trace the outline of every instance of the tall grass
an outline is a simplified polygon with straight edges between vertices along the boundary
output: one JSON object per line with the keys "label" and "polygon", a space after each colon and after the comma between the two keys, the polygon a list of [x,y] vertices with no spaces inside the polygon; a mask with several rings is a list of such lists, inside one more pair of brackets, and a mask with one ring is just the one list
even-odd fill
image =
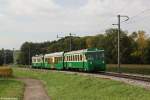
{"label": "tall grass", "polygon": [[29,70],[25,70],[17,68],[15,68],[14,71],[15,76],[18,77],[26,77],[35,78],[41,80],[44,84],[49,96],[50,96],[52,100],[149,100],[150,96],[150,91],[142,88],[138,87],[115,81],[114,81],[107,79],[96,78],[91,76],[83,76],[75,74],[67,74],[58,72],[50,71],[45,72]]}
{"label": "tall grass", "polygon": [[24,85],[22,82],[17,81],[13,79],[8,79],[0,78],[0,100],[7,100],[5,99],[9,100],[13,99],[13,98],[17,100],[22,100],[23,99]]}
{"label": "tall grass", "polygon": [[0,77],[11,77],[13,74],[13,70],[9,67],[0,67]]}
{"label": "tall grass", "polygon": [[[150,65],[146,65],[134,64],[121,64],[121,66],[120,71],[125,73],[129,73],[140,74],[150,75]],[[107,67],[107,71],[117,72],[118,71],[118,67],[117,64],[108,64]]]}

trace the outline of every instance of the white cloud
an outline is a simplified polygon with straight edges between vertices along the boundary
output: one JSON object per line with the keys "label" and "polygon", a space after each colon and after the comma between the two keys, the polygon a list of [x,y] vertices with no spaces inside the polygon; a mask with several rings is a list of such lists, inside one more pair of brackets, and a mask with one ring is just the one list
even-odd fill
{"label": "white cloud", "polygon": [[36,15],[44,12],[45,11],[49,12],[49,13],[53,11],[56,11],[58,8],[59,7],[55,5],[52,0],[11,0],[7,3],[10,5],[8,5],[10,13],[18,15],[28,15],[30,16],[35,14]]}
{"label": "white cloud", "polygon": [[[34,34],[31,33],[35,33],[41,32],[39,33],[49,32],[49,38],[50,40],[54,39],[55,33],[65,32],[67,33],[71,32],[76,33],[83,33],[79,35],[83,35],[89,33],[97,33],[103,31],[107,28],[112,27],[111,23],[116,23],[117,21],[117,17],[116,19],[117,14],[127,15],[131,17],[146,9],[148,9],[150,5],[149,0],[89,0],[84,3],[86,4],[76,3],[77,4],[73,8],[67,5],[71,3],[71,2],[67,3],[68,0],[64,0],[66,3],[61,4],[61,5],[56,2],[53,2],[56,0],[2,0],[6,2],[3,4],[2,8],[0,11],[0,34],[7,33],[20,33],[23,37],[19,40],[17,36],[16,37],[16,41],[17,39],[20,43],[21,40],[24,41],[29,37]],[[141,22],[140,24],[124,24],[121,26],[125,29],[127,29],[134,30],[143,27],[143,28],[148,29],[147,27],[150,23],[145,23]],[[147,12],[137,17],[135,20],[136,23],[137,21],[138,18],[145,19],[146,20],[145,22],[150,20],[148,13]],[[34,36],[33,41],[39,39],[40,41],[45,39],[45,37],[39,38],[35,37]],[[3,43],[4,42],[8,40],[3,39]],[[30,33],[31,34],[24,34],[26,33]],[[45,34],[41,34],[41,36],[43,35]],[[146,16],[148,17],[143,17]]]}
{"label": "white cloud", "polygon": [[[11,28],[9,32],[14,31],[15,33],[15,30],[21,32],[21,30],[25,31],[26,32],[40,32],[44,31],[49,32],[57,32],[58,30],[63,31],[73,31],[77,32],[78,30],[77,31],[78,28],[84,32],[85,31],[89,31],[98,30],[100,24],[103,23],[109,19],[110,19],[109,24],[113,22],[111,18],[115,18],[118,13],[119,13],[131,16],[145,9],[147,9],[148,5],[146,7],[144,1],[148,1],[146,0],[118,0],[87,0],[89,1],[85,3],[87,4],[75,9],[65,9],[52,0],[9,0],[8,5],[8,10],[9,20],[8,21],[10,28],[13,23],[13,31]],[[103,24],[101,28],[102,28],[108,25]],[[27,27],[22,29],[22,26]],[[113,19],[115,23],[115,21],[117,20]],[[16,27],[20,27],[19,29]],[[29,27],[34,26],[31,28]],[[11,21],[12,23],[9,22]],[[53,28],[48,28],[51,27]]]}

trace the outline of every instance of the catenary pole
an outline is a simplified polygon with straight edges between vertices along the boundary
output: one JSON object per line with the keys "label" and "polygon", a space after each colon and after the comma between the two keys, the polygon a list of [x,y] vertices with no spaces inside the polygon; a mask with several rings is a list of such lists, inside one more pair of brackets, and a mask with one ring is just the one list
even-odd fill
{"label": "catenary pole", "polygon": [[29,68],[30,66],[30,45],[29,47]]}
{"label": "catenary pole", "polygon": [[13,65],[15,65],[15,49],[13,47]]}
{"label": "catenary pole", "polygon": [[120,15],[118,15],[118,72],[120,73],[121,72],[120,69]]}
{"label": "catenary pole", "polygon": [[70,39],[70,51],[72,51],[72,35],[73,34],[69,33]]}
{"label": "catenary pole", "polygon": [[4,48],[4,65],[6,65],[6,53]]}
{"label": "catenary pole", "polygon": [[[70,52],[71,50],[72,52],[72,36],[75,36],[76,34],[69,33],[69,37],[68,35],[69,39],[69,48],[68,46]],[[58,33],[57,35],[57,38],[65,38],[63,37],[59,37]]]}
{"label": "catenary pole", "polygon": [[114,24],[112,25],[117,25],[118,27],[118,51],[117,49],[118,52],[117,57],[118,55],[118,60],[117,58],[118,64],[118,72],[121,73],[121,67],[120,64],[121,66],[120,60],[121,56],[120,58],[120,36],[121,30],[120,32],[121,28],[120,25],[121,25],[121,17],[123,17],[128,18],[126,20],[122,21],[123,22],[130,20],[129,19],[129,17],[127,16],[119,15],[117,16],[118,18],[118,24]]}

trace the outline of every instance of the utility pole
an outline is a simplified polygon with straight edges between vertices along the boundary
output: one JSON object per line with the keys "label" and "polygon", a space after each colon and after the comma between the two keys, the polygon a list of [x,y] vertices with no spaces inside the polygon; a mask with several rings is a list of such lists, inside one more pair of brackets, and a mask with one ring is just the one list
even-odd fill
{"label": "utility pole", "polygon": [[57,35],[57,38],[65,38],[63,37],[59,37],[58,33]]}
{"label": "utility pole", "polygon": [[75,36],[77,34],[73,34],[69,33],[70,39],[70,51],[72,51],[72,36]]}
{"label": "utility pole", "polygon": [[29,56],[29,68],[30,66],[30,45],[29,48],[29,52],[28,50]]}
{"label": "utility pole", "polygon": [[128,18],[125,20],[121,22],[124,22],[129,20],[129,17],[127,16],[118,15],[117,18],[118,16],[118,24],[114,24],[112,25],[117,25],[118,27],[118,72],[121,73],[120,62],[120,33],[121,33],[120,31],[121,27],[120,29],[121,20],[120,22],[122,16],[123,17]]}
{"label": "utility pole", "polygon": [[6,53],[4,48],[4,65],[6,65]]}
{"label": "utility pole", "polygon": [[13,65],[15,65],[15,53],[14,55],[15,49],[13,47]]}
{"label": "utility pole", "polygon": [[120,15],[118,15],[118,72],[120,73],[121,72],[120,69]]}
{"label": "utility pole", "polygon": [[70,39],[70,51],[72,51],[72,35],[73,34],[69,33]]}
{"label": "utility pole", "polygon": [[[72,51],[72,36],[76,34],[69,33],[69,39],[70,37],[69,44],[69,51]],[[64,37],[59,37],[57,34],[57,38],[62,38]]]}

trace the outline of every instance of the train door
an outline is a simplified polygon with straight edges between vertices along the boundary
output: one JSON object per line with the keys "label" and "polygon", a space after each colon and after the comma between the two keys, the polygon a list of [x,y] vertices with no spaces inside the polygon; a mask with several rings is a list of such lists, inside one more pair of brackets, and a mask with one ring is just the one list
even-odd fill
{"label": "train door", "polygon": [[82,71],[84,68],[84,54],[80,54],[79,57],[79,62],[80,60]]}
{"label": "train door", "polygon": [[51,69],[55,69],[55,57],[52,57],[52,60]]}

